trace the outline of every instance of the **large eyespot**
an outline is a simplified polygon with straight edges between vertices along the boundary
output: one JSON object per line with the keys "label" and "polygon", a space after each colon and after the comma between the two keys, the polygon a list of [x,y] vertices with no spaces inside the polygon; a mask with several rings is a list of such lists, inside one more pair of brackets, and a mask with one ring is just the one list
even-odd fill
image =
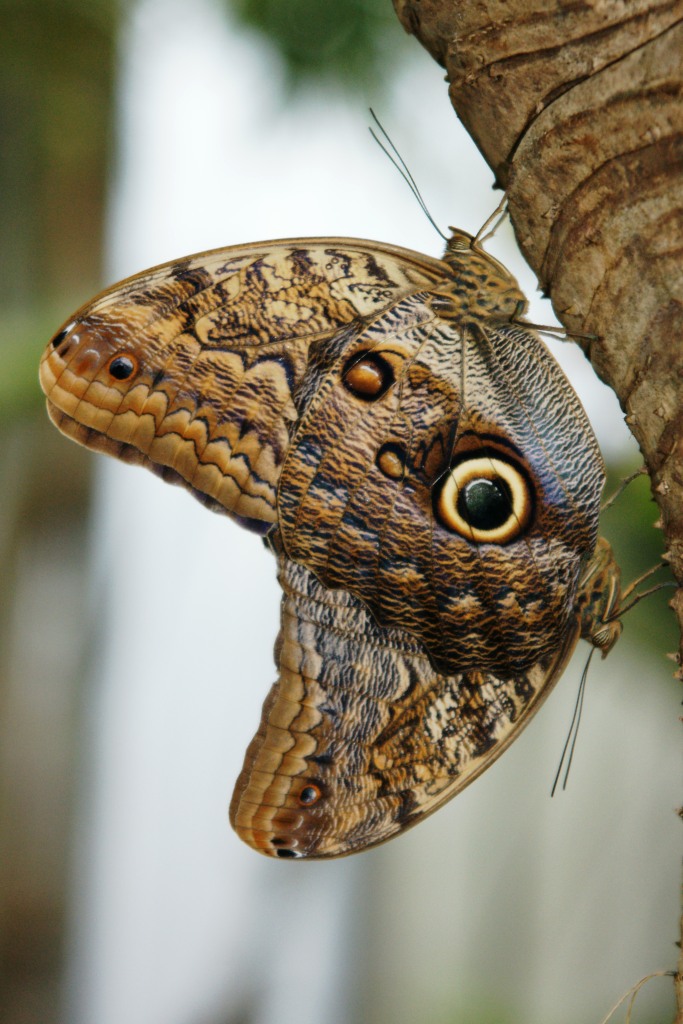
{"label": "large eyespot", "polygon": [[375,401],[384,395],[394,382],[394,373],[390,362],[379,353],[372,351],[357,353],[347,361],[342,372],[342,381],[345,387],[355,396],[366,401]]}
{"label": "large eyespot", "polygon": [[477,451],[469,454],[455,465],[439,484],[435,499],[435,512],[442,525],[474,542],[504,544],[517,538],[529,524],[533,510],[533,492],[527,476],[516,465],[493,454],[488,454]]}
{"label": "large eyespot", "polygon": [[110,361],[107,368],[110,375],[117,380],[127,380],[136,373],[138,367],[137,360],[133,357],[127,354],[113,357]]}

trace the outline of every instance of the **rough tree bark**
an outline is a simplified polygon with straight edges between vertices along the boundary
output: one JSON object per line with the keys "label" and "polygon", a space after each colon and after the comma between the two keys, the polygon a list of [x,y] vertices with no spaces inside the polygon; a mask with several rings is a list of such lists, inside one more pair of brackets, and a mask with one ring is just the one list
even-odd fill
{"label": "rough tree bark", "polygon": [[[393,0],[400,21],[446,70],[452,104],[508,195],[509,212],[519,245],[568,331],[597,337],[582,343],[598,375],[616,392],[648,469],[674,576],[683,585],[683,0]],[[671,602],[683,631],[683,589],[679,589]],[[678,976],[678,1020],[683,1024],[683,994]]]}

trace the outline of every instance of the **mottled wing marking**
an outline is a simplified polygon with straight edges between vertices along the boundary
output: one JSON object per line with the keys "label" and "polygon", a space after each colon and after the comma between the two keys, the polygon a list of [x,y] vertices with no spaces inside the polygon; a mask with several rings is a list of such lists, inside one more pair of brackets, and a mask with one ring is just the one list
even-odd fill
{"label": "mottled wing marking", "polygon": [[[382,625],[407,630],[425,645],[440,672],[471,669],[522,671],[561,646],[571,613],[582,562],[594,549],[604,469],[588,420],[559,367],[533,332],[493,322],[483,331],[435,314],[428,293],[406,297],[365,324],[352,336],[312,344],[300,418],[286,458],[279,489],[280,524],[287,554],[313,571],[326,586],[343,588],[362,600]],[[432,500],[434,486],[461,451],[493,441],[516,453],[532,481],[536,508],[530,529],[514,543],[482,546],[435,527]],[[383,357],[393,368],[395,383],[379,401],[367,403],[339,385],[344,366],[354,353],[368,350]],[[378,456],[388,442],[403,452],[405,471],[398,479],[387,479]]]}
{"label": "mottled wing marking", "polygon": [[[606,653],[618,637],[619,574],[607,542],[596,541],[603,463],[580,402],[534,332],[513,324],[525,303],[512,276],[462,232],[453,232],[442,261],[395,247],[349,239],[289,240],[228,248],[159,267],[121,283],[82,308],[51,342],[40,366],[52,420],[69,436],[93,448],[149,467],[250,528],[265,532],[278,558],[284,597],[276,658],[279,672],[232,798],[231,820],[243,840],[270,856],[337,856],[379,843],[429,814],[491,764],[529,721],[561,673],[580,634]],[[497,478],[510,529],[457,527],[465,484],[451,485],[458,467],[473,465],[484,481]],[[452,507],[443,511],[447,480]]]}
{"label": "mottled wing marking", "polygon": [[[352,240],[293,240],[219,250],[166,265],[123,281],[82,308],[48,348],[41,364],[41,380],[52,419],[65,433],[87,446],[153,469],[169,481],[183,483],[208,505],[225,510],[254,529],[266,529],[277,520],[276,486],[297,411],[293,396],[305,373],[309,344],[379,310],[419,287],[431,286],[444,275],[444,264],[409,251]],[[121,353],[136,359],[135,377],[117,381],[108,370],[114,358]]]}
{"label": "mottled wing marking", "polygon": [[423,648],[402,631],[380,628],[361,602],[346,593],[324,589],[310,572],[286,559],[280,559],[280,581],[283,588],[282,625],[276,653],[280,675],[265,704],[260,729],[249,747],[231,805],[231,821],[241,838],[260,852],[279,857],[326,857],[344,855],[385,841],[430,813],[461,790],[495,760],[530,719],[558,677],[578,637],[578,627],[568,632],[563,645],[551,658],[507,679],[491,672],[472,671],[443,676],[434,671]]}

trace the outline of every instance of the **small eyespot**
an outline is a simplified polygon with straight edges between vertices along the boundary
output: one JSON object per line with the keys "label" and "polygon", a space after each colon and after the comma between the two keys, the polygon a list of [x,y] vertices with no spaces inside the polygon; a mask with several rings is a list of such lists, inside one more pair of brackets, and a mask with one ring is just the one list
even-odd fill
{"label": "small eyespot", "polygon": [[401,445],[391,442],[389,442],[381,446],[376,457],[376,465],[386,477],[397,480],[402,479],[405,471],[405,451]]}
{"label": "small eyespot", "polygon": [[128,380],[137,370],[137,361],[129,355],[118,355],[111,359],[107,368],[110,375],[117,380]]}
{"label": "small eyespot", "polygon": [[504,544],[516,539],[529,524],[533,510],[533,492],[527,476],[520,468],[495,454],[476,451],[459,461],[440,482],[435,496],[435,513],[443,526],[474,542]]}
{"label": "small eyespot", "polygon": [[51,344],[54,349],[57,349],[72,331],[76,325],[76,321],[71,321],[62,328],[52,339]]}
{"label": "small eyespot", "polygon": [[394,373],[391,365],[381,354],[371,351],[357,353],[348,360],[342,373],[342,381],[347,390],[360,399],[367,401],[375,401],[384,395],[394,382]]}
{"label": "small eyespot", "polygon": [[303,806],[310,806],[318,802],[322,796],[322,792],[319,786],[312,784],[307,784],[301,791],[298,798],[299,804]]}

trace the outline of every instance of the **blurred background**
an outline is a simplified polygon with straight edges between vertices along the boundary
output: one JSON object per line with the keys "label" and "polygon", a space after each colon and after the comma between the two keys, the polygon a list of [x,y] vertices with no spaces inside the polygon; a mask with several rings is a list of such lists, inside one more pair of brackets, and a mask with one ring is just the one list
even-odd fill
{"label": "blurred background", "polygon": [[[328,864],[270,863],[241,845],[226,822],[229,796],[274,674],[272,651],[279,614],[273,562],[257,540],[149,475],[96,457],[62,438],[47,420],[36,379],[40,352],[73,310],[105,285],[152,264],[204,249],[279,236],[342,235],[376,238],[439,255],[442,243],[367,130],[372,104],[407,161],[437,222],[476,232],[498,203],[490,172],[451,111],[441,69],[401,30],[388,0],[232,0],[4,0],[0,5],[0,355],[0,1019],[7,1024],[409,1024],[562,1024],[600,1020],[620,995],[646,973],[675,964],[679,883],[677,693],[667,655],[676,642],[665,591],[630,612],[622,640],[604,664],[594,659],[568,792],[548,798],[587,653],[583,644],[543,711],[501,760],[454,802],[404,837],[362,856]],[[588,409],[610,468],[611,487],[640,463],[616,402],[573,344],[550,342]],[[646,480],[640,479],[607,512],[604,526],[629,580],[660,559],[661,539]],[[553,322],[505,224],[489,246],[518,276],[537,322]],[[643,1024],[673,1019],[670,983],[656,978],[639,996],[636,1019]]]}

